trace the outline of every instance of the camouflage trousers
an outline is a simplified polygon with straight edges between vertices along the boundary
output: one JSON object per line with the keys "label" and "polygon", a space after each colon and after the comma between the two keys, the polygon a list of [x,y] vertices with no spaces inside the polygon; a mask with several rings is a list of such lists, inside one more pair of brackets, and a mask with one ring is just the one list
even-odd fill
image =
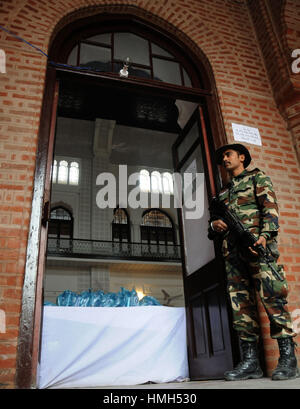
{"label": "camouflage trousers", "polygon": [[272,272],[267,264],[249,254],[249,255],[242,254],[240,249],[236,248],[231,251],[229,255],[225,258],[225,264],[227,275],[227,288],[231,303],[233,312],[233,321],[234,329],[239,332],[239,337],[244,340],[251,341],[258,340],[260,333],[260,326],[257,312],[256,297],[257,292],[267,313],[270,323],[270,333],[272,338],[278,338],[298,335],[293,332],[291,317],[286,307],[287,301],[288,287],[284,271],[282,266],[276,263],[279,256],[276,239],[268,241],[268,245],[275,260],[273,265],[285,281],[280,281],[273,276]]}

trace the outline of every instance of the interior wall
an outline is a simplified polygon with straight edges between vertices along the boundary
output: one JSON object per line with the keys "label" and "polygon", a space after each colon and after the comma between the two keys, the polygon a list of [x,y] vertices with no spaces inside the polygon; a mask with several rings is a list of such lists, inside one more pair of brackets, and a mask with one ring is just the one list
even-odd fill
{"label": "interior wall", "polygon": [[[97,176],[102,173],[109,172],[114,175],[118,186],[119,174],[119,165],[110,162],[110,151],[94,151],[94,135],[96,122],[84,120],[58,117],[57,124],[55,151],[55,156],[79,160],[80,166],[80,181],[79,186],[64,185],[56,183],[52,183],[52,194],[51,207],[61,204],[65,204],[72,210],[74,218],[74,238],[82,239],[103,240],[111,240],[111,223],[113,219],[113,209],[109,208],[101,209],[97,206],[96,199],[97,194],[103,186],[97,186],[96,183]],[[145,208],[139,208],[135,209],[128,207],[128,212],[131,224],[131,240],[134,242],[140,242],[140,226]],[[179,244],[179,233],[177,217],[177,210],[171,197],[170,203],[171,207],[165,210],[173,220],[175,227],[177,244]],[[143,168],[151,170],[149,166],[144,167],[140,162],[135,166],[127,166],[128,177],[132,174],[139,171]],[[172,169],[154,167],[151,169],[162,171],[172,171]],[[128,186],[128,196],[133,189],[137,186]],[[149,209],[151,204],[149,194]],[[119,195],[117,191],[117,205]],[[160,194],[160,204],[162,199]],[[172,155],[170,147],[170,156]]]}
{"label": "interior wall", "polygon": [[[47,263],[47,267],[45,277],[45,284],[44,300],[55,304],[58,295],[67,290],[79,293],[90,290],[95,291],[101,290],[105,292],[112,292],[116,293],[120,291],[122,287],[130,291],[134,288],[137,292],[141,292],[145,295],[154,297],[162,304],[166,304],[173,307],[184,307],[184,294],[181,265],[130,263],[101,263],[77,261],[63,261],[50,259]],[[168,295],[171,297],[170,301]]]}
{"label": "interior wall", "polygon": [[44,280],[45,289],[44,296],[44,300],[49,302],[56,303],[57,296],[63,292],[63,291],[68,290],[78,293],[88,290],[91,286],[91,274],[90,269],[87,265],[75,266],[71,266],[67,264],[59,266],[47,266],[47,268]]}
{"label": "interior wall", "polygon": [[[121,154],[124,164],[124,149],[130,152],[131,146],[126,146],[126,133],[131,133],[135,129],[114,124],[110,142],[108,135],[111,121],[98,120],[92,121],[58,117],[56,130],[55,157],[79,161],[80,171],[80,178],[79,185],[75,186],[56,183],[52,183],[51,207],[64,205],[71,210],[74,218],[74,232],[73,237],[79,239],[104,240],[112,240],[111,225],[113,218],[113,208],[99,209],[95,199],[102,186],[96,186],[97,175],[104,172],[111,172],[119,182],[119,164],[111,162],[112,153],[110,148],[117,146],[120,139],[118,132],[125,141],[123,146],[121,141]],[[172,296],[179,296],[170,302],[172,306],[184,306],[184,301],[181,265],[173,266],[134,263],[100,263],[78,260],[79,262],[54,260],[51,258],[47,260],[44,281],[44,300],[55,303],[57,296],[65,290],[69,290],[79,293],[90,289],[94,291],[117,292],[123,287],[129,290],[133,288],[158,299],[162,304],[167,302],[162,289]],[[131,238],[132,242],[140,242],[140,226],[145,208],[133,209],[129,207],[127,210],[130,218]],[[170,202],[172,207],[166,210],[173,220],[175,227],[177,244],[179,244],[179,235],[177,217],[177,211],[174,207],[172,198]],[[142,166],[141,158],[137,158],[136,166],[132,165],[127,167],[128,176],[145,168],[150,170],[149,166]],[[153,170],[166,171],[171,169],[153,167]],[[136,186],[128,186],[128,195],[132,189]],[[139,143],[138,140],[131,139],[131,143]],[[115,161],[118,154],[117,149],[114,153]],[[132,153],[128,158],[133,164]],[[98,136],[100,126],[103,134]],[[151,138],[148,153],[151,148]],[[172,156],[171,149],[168,155]]]}
{"label": "interior wall", "polygon": [[167,266],[159,266],[162,268],[153,268],[153,266],[149,264],[143,265],[138,264],[134,266],[129,266],[129,271],[124,274],[124,267],[119,264],[115,264],[110,266],[110,287],[112,292],[117,292],[122,287],[132,290],[132,288],[142,292],[146,295],[154,297],[162,304],[167,304],[168,300],[166,299],[162,290],[166,292],[172,297],[178,297],[170,300],[169,306],[176,307],[185,307],[182,274],[180,266],[175,267]]}

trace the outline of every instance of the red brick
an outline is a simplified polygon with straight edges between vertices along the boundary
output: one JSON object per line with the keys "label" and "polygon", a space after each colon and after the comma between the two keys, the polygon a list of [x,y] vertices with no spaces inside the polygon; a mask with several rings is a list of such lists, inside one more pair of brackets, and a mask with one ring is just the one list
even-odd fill
{"label": "red brick", "polygon": [[[16,354],[16,349],[17,349],[16,345],[13,345],[9,343],[6,343],[0,342],[0,356],[3,355],[7,355],[7,354],[11,355],[12,354]],[[0,366],[1,368],[1,363]]]}
{"label": "red brick", "polygon": [[5,359],[5,357],[0,355],[1,368],[3,369],[4,368],[11,368],[15,366],[16,364],[16,360],[14,359]]}

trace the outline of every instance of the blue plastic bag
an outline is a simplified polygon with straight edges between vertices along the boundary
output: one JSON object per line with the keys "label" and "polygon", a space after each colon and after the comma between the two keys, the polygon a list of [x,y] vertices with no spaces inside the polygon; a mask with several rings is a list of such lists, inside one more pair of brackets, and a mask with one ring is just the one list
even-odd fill
{"label": "blue plastic bag", "polygon": [[64,292],[57,297],[56,304],[59,306],[73,306],[75,305],[79,295],[74,292],[69,290],[65,290]]}
{"label": "blue plastic bag", "polygon": [[44,300],[44,304],[42,305],[47,306],[55,306],[57,305],[51,302],[45,301]]}
{"label": "blue plastic bag", "polygon": [[91,303],[90,303],[92,307],[100,307],[104,296],[104,292],[101,290],[91,293]]}
{"label": "blue plastic bag", "polygon": [[135,289],[132,289],[132,291],[130,291],[122,287],[121,288],[121,294],[123,295],[124,301],[124,306],[128,306],[126,307],[133,306],[138,306],[139,304],[139,300],[136,292]]}
{"label": "blue plastic bag", "polygon": [[75,306],[86,307],[92,306],[91,305],[91,290],[87,291],[84,291],[79,294],[77,301],[76,300]]}
{"label": "blue plastic bag", "polygon": [[[95,307],[127,307],[136,306],[161,305],[154,297],[148,296],[143,297],[143,299],[139,301],[136,291],[134,288],[130,291],[121,286],[120,292],[116,293],[111,292],[105,293],[101,290],[93,292],[89,289],[88,291],[84,291],[79,294],[69,290],[66,290],[57,297],[56,301],[56,305],[61,306]],[[46,305],[55,305],[53,304],[49,303]]]}
{"label": "blue plastic bag", "polygon": [[116,303],[116,294],[114,293],[105,293],[101,303],[102,308],[103,307],[114,307]]}
{"label": "blue plastic bag", "polygon": [[158,306],[162,305],[158,302],[158,300],[151,296],[145,296],[139,301],[139,305],[142,306]]}

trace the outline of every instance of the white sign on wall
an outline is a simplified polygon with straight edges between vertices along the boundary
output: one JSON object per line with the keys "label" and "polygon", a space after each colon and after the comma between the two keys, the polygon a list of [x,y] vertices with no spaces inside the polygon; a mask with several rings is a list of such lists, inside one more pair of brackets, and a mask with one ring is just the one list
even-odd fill
{"label": "white sign on wall", "polygon": [[261,137],[258,128],[251,127],[238,124],[232,123],[233,134],[236,141],[243,142],[256,145],[262,146]]}

